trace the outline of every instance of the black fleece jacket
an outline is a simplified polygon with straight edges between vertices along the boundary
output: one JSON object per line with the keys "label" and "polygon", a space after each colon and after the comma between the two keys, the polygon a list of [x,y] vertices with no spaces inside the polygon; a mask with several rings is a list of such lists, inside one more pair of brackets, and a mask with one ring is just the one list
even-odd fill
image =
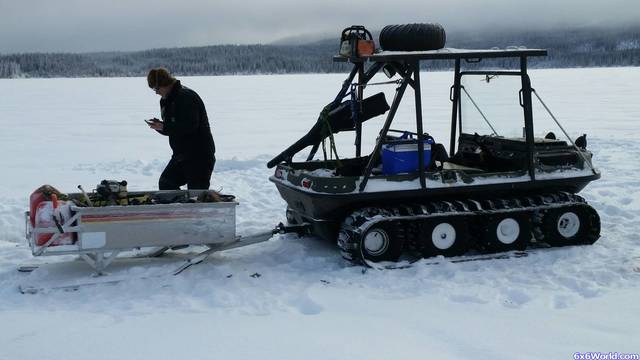
{"label": "black fleece jacket", "polygon": [[163,129],[160,133],[169,137],[170,146],[173,152],[172,158],[178,161],[191,160],[214,160],[215,147],[204,103],[195,91],[181,85],[180,81],[176,81],[167,97],[160,100],[161,116],[164,123]]}

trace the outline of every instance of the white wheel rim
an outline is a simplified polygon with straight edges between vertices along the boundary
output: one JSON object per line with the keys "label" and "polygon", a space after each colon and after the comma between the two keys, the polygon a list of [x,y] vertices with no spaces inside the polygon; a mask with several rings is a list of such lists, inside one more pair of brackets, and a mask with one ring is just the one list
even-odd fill
{"label": "white wheel rim", "polygon": [[389,238],[387,234],[384,230],[380,229],[373,229],[367,233],[364,239],[364,247],[367,253],[373,256],[377,256],[383,254],[387,249],[389,245]]}
{"label": "white wheel rim", "polygon": [[448,223],[441,223],[436,226],[433,230],[431,235],[433,244],[435,247],[441,250],[445,250],[451,247],[455,243],[456,239],[456,231],[454,227]]}
{"label": "white wheel rim", "polygon": [[580,228],[580,222],[579,218],[575,213],[571,212],[564,212],[558,219],[557,225],[557,229],[560,234],[561,235],[566,238],[570,238],[576,235]]}
{"label": "white wheel rim", "polygon": [[496,228],[496,233],[498,241],[504,244],[511,244],[516,241],[520,234],[520,227],[518,222],[512,218],[506,218],[499,222]]}

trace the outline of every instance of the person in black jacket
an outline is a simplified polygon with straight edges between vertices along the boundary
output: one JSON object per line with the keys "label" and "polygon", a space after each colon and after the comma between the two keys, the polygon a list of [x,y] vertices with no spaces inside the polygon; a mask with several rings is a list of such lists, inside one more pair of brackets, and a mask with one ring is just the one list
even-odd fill
{"label": "person in black jacket", "polygon": [[151,69],[147,77],[148,85],[160,96],[161,120],[154,118],[146,121],[149,127],[168,137],[170,146],[173,152],[171,159],[162,173],[159,180],[159,190],[176,190],[186,184],[188,189],[208,189],[215,162],[215,146],[211,132],[205,107],[203,102],[196,92],[184,86],[177,80],[164,68]]}

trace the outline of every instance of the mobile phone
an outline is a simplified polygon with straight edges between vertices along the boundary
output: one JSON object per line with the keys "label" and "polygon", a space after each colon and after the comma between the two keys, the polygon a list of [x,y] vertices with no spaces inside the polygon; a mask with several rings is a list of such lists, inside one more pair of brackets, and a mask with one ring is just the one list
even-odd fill
{"label": "mobile phone", "polygon": [[158,120],[154,119],[150,119],[148,120],[144,120],[146,123],[150,125],[155,123],[159,122]]}

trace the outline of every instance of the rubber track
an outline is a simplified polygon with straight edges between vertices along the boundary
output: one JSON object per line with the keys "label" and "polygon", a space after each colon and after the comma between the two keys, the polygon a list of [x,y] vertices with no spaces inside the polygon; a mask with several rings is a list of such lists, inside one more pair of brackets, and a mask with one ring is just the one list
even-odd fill
{"label": "rubber track", "polygon": [[409,204],[383,208],[371,207],[359,209],[348,216],[343,223],[338,235],[337,243],[343,257],[353,263],[372,267],[376,267],[363,257],[360,247],[361,237],[369,228],[378,223],[385,221],[398,222],[396,229],[403,229],[402,240],[406,249],[419,246],[414,235],[418,231],[416,225],[422,220],[439,217],[462,216],[477,216],[515,212],[530,212],[532,217],[533,233],[536,240],[541,241],[543,236],[540,226],[540,220],[544,211],[550,209],[572,206],[589,206],[583,198],[574,194],[562,192],[528,196],[476,201],[472,199],[448,201],[434,201],[418,204]]}

